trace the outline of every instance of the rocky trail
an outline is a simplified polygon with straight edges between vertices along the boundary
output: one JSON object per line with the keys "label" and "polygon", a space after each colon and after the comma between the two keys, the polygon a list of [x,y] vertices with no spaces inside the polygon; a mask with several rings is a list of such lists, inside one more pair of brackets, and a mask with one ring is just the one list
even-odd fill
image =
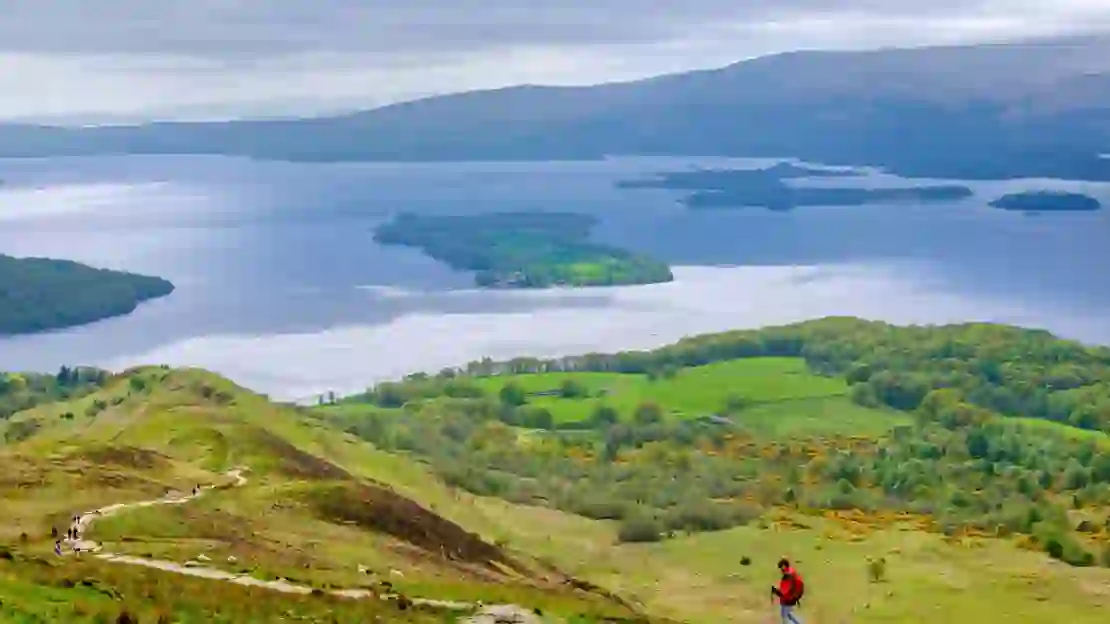
{"label": "rocky trail", "polygon": [[[83,513],[75,516],[70,528],[74,537],[61,540],[71,549],[68,554],[91,553],[95,558],[114,563],[151,568],[182,575],[217,580],[240,585],[259,587],[283,593],[304,595],[322,592],[347,599],[381,599],[404,600],[411,604],[470,613],[459,620],[460,624],[541,624],[542,620],[530,611],[514,605],[501,605],[485,606],[480,604],[419,598],[402,598],[396,595],[380,594],[364,588],[323,590],[282,580],[262,580],[248,575],[233,573],[206,565],[206,559],[182,563],[104,552],[100,544],[86,537],[86,533],[97,519],[115,515],[128,510],[159,505],[178,505],[187,503],[204,495],[218,486],[197,487],[191,494],[176,496],[171,494],[159,499],[127,503],[119,503]],[[234,480],[233,487],[242,487],[249,481],[244,475],[245,469],[239,468],[227,472],[225,476]]]}

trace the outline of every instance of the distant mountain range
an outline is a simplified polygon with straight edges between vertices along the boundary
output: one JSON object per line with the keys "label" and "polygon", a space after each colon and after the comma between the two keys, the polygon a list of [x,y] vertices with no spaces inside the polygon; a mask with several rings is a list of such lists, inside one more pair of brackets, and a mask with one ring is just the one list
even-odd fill
{"label": "distant mountain range", "polygon": [[1005,44],[846,52],[793,52],[744,61],[720,69],[673,74],[639,81],[582,87],[523,86],[427,98],[342,116],[284,120],[168,123],[87,128],[0,125],[0,156],[187,153],[237,155],[268,159],[322,161],[375,160],[479,160],[592,159],[612,155],[709,155],[795,157],[829,163],[881,166],[904,175],[975,179],[1038,176],[1110,181],[1110,160],[1098,156],[1110,151],[1110,36]]}

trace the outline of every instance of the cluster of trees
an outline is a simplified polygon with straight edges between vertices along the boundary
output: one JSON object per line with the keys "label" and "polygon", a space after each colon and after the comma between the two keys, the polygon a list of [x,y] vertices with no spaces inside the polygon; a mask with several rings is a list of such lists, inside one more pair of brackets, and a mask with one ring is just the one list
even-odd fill
{"label": "cluster of trees", "polygon": [[791,178],[808,177],[851,177],[858,174],[850,171],[816,169],[785,163],[780,163],[765,169],[741,170],[703,170],[666,173],[655,180],[629,181],[617,184],[623,188],[656,188],[694,190],[683,202],[691,208],[716,208],[761,206],[773,210],[789,210],[802,206],[852,206],[883,201],[954,201],[972,196],[971,188],[960,185],[940,185],[885,189],[863,188],[838,188],[795,186],[786,181]]}
{"label": "cluster of trees", "polygon": [[110,378],[109,373],[100,369],[85,367],[71,368],[63,365],[55,375],[31,373],[0,373],[0,419],[5,419],[17,412],[29,409],[39,404],[65,400],[82,396],[104,386]]}
{"label": "cluster of trees", "polygon": [[342,424],[350,431],[387,450],[409,452],[423,457],[448,483],[480,495],[496,496],[520,503],[547,505],[592,518],[620,520],[622,540],[659,539],[672,532],[719,530],[751,522],[769,505],[790,505],[809,510],[856,509],[872,512],[905,511],[933,518],[937,528],[951,534],[972,529],[994,535],[1026,534],[1053,556],[1077,565],[1091,565],[1101,556],[1082,532],[1109,534],[1110,526],[1085,526],[1070,520],[1066,510],[1110,505],[1110,453],[1093,443],[1035,429],[965,406],[985,416],[982,420],[950,421],[930,406],[920,407],[915,425],[896,429],[887,440],[857,441],[848,449],[838,440],[806,440],[821,450],[809,454],[794,441],[761,441],[740,428],[702,421],[664,422],[657,405],[643,404],[631,415],[614,414],[592,419],[592,431],[550,430],[521,435],[515,428],[534,408],[491,397],[441,400],[410,404],[405,417],[380,413],[350,418]]}
{"label": "cluster of trees", "polygon": [[475,272],[476,284],[485,287],[543,288],[558,285],[578,286],[653,283],[674,280],[670,270],[665,264],[642,255],[588,241],[589,234],[595,222],[593,217],[584,214],[539,212],[535,213],[497,213],[467,216],[426,216],[404,213],[375,230],[375,240],[381,243],[418,247],[430,256],[457,269]]}
{"label": "cluster of trees", "polygon": [[8,335],[37,332],[83,324],[132,312],[140,302],[170,294],[174,288],[170,282],[160,278],[94,268],[70,261],[35,258],[21,259],[0,255],[0,335]]}
{"label": "cluster of trees", "polygon": [[770,356],[802,357],[817,374],[842,377],[852,386],[852,398],[860,404],[915,411],[933,390],[947,389],[967,403],[995,414],[1053,420],[1084,429],[1110,431],[1110,348],[1089,346],[1055,337],[1048,332],[1001,325],[972,323],[943,326],[899,326],[847,317],[832,317],[783,326],[694,336],[655,350],[583,355],[553,359],[519,358],[500,363],[486,358],[456,370],[443,371],[438,377],[485,376],[560,371],[599,371],[669,376],[676,369],[735,359]]}

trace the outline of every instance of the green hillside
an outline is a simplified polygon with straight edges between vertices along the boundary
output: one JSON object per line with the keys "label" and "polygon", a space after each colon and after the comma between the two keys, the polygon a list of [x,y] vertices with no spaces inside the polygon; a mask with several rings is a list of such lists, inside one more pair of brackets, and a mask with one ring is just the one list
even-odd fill
{"label": "green hillside", "polygon": [[[827,319],[783,327],[696,337],[654,351],[543,360],[488,361],[388,383],[330,405],[306,408],[276,404],[206,371],[141,368],[102,379],[68,398],[50,394],[0,423],[0,490],[6,521],[0,525],[0,621],[118,621],[123,611],[141,621],[454,622],[491,604],[511,604],[544,622],[762,623],[772,618],[767,592],[779,556],[795,559],[808,582],[802,613],[808,622],[1101,622],[1110,605],[1110,438],[1102,429],[1108,351],[1057,339],[1044,332],[985,325],[907,328],[850,319]],[[114,557],[53,555],[50,527],[65,529],[74,514],[110,504],[160,501],[100,516],[85,535]],[[217,487],[196,498],[165,504],[166,491],[186,493],[197,485]]]}
{"label": "green hillside", "polygon": [[[269,621],[283,613],[297,613],[311,621],[366,621],[453,621],[460,613],[421,600],[519,604],[570,621],[590,622],[605,616],[631,616],[629,608],[597,591],[574,590],[570,577],[528,555],[493,543],[501,528],[414,464],[383,453],[292,408],[273,404],[210,373],[149,368],[131,371],[109,382],[103,390],[73,401],[45,404],[13,416],[0,426],[34,431],[17,442],[0,447],[0,457],[7,469],[0,486],[6,516],[0,541],[6,544],[0,567],[0,613],[15,621],[97,621],[125,610],[144,621],[163,616],[175,621]],[[73,514],[111,504],[157,500],[169,491],[188,492],[196,485],[226,485],[225,471],[243,468],[249,479],[243,487],[223,488],[187,504],[139,507],[97,520],[90,534],[108,553],[182,565],[203,558],[206,567],[263,580],[283,579],[313,591],[307,595],[290,595],[107,561],[86,555],[58,557],[51,553],[51,528],[64,530]],[[403,596],[390,601],[342,599],[326,594],[339,589]]]}
{"label": "green hillside", "polygon": [[[748,569],[738,559],[764,563],[791,552],[830,594],[814,595],[808,609],[825,621],[922,621],[922,613],[959,623],[1002,610],[1009,621],[1038,622],[1049,616],[1043,586],[1070,594],[1069,617],[1092,622],[1108,597],[1095,589],[1110,579],[1110,522],[1110,437],[1105,432],[1109,351],[1058,339],[1044,332],[991,325],[908,327],[834,318],[788,326],[696,337],[654,351],[506,362],[478,361],[465,367],[384,384],[314,411],[382,448],[426,462],[443,480],[475,494],[593,519],[614,530],[619,546],[592,545],[570,557],[574,566],[672,616],[712,623],[738,604],[724,597],[740,591],[757,622],[761,595],[750,587],[767,573]],[[874,583],[868,581],[869,556],[887,568]],[[648,599],[648,588],[662,585],[664,595]]]}

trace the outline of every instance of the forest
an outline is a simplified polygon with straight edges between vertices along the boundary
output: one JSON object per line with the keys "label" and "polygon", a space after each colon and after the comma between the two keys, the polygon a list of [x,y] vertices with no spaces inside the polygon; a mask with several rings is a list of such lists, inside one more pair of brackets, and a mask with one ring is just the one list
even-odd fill
{"label": "forest", "polygon": [[103,370],[89,367],[72,367],[62,366],[56,374],[0,372],[0,419],[5,419],[17,412],[28,409],[40,404],[61,401],[86,395],[105,385],[110,378],[109,372]]}
{"label": "forest", "polygon": [[70,261],[39,258],[16,258],[0,254],[0,336],[40,332],[84,324],[133,312],[140,302],[170,294],[174,289],[173,284],[161,278],[96,268]]}
{"label": "forest", "polygon": [[404,213],[375,230],[375,242],[416,247],[431,257],[456,269],[475,272],[475,281],[478,286],[490,288],[545,288],[555,286],[601,286],[669,282],[674,278],[667,265],[646,256],[590,241],[588,237],[597,219],[589,215],[569,213],[515,213],[508,212],[465,216],[427,216]]}
{"label": "forest", "polygon": [[[972,536],[1009,539],[1074,565],[1109,564],[1110,436],[1110,350],[1059,339],[1046,332],[983,323],[934,327],[901,327],[849,318],[831,318],[780,327],[693,337],[657,350],[543,360],[484,361],[430,375],[418,374],[318,408],[321,414],[382,448],[416,454],[449,482],[468,491],[619,522],[621,540],[652,541],[682,532],[716,530],[766,520],[774,509],[788,508],[819,515],[854,514],[864,523],[910,522],[951,537]],[[746,396],[766,382],[736,376],[732,395],[712,415],[675,411],[677,380],[724,361],[801,357],[812,375],[842,380],[848,395],[779,400],[760,406]],[[646,400],[629,408],[619,402],[620,383],[607,381],[609,391],[589,385],[598,372],[643,377],[665,400]],[[800,413],[816,399],[832,407],[820,413],[833,421],[845,413],[843,427],[816,429]],[[556,405],[583,401],[596,398],[589,419],[560,422]],[[554,388],[538,390],[535,381],[553,371],[569,371]],[[761,421],[799,421],[787,436],[762,426]],[[816,387],[801,377],[792,387],[801,395]],[[852,402],[865,412],[846,419]]]}

